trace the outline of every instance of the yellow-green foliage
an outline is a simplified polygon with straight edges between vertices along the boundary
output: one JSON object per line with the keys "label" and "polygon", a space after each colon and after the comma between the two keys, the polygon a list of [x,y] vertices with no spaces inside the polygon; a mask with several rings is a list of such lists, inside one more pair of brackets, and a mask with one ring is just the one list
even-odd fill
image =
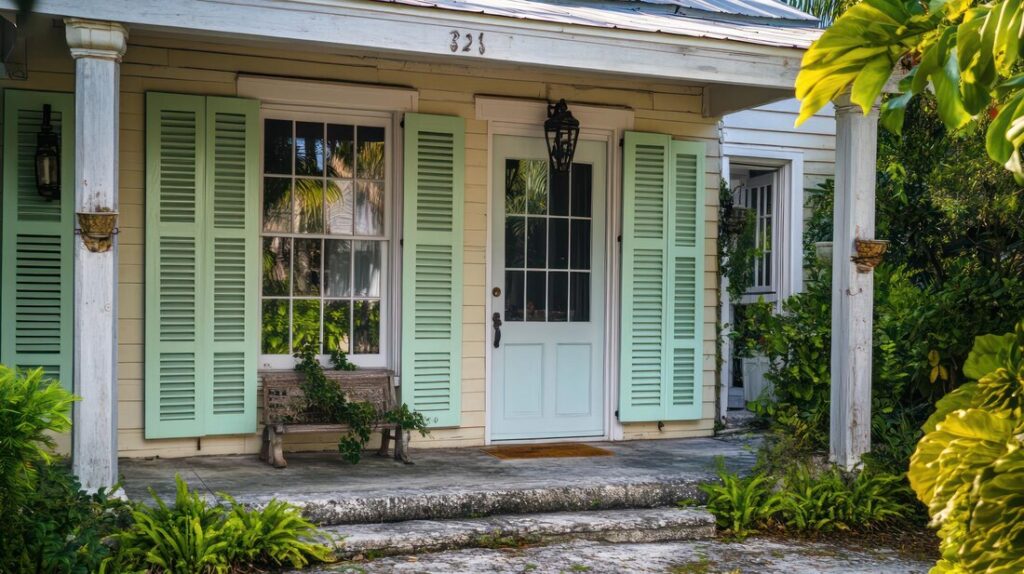
{"label": "yellow-green foliage", "polygon": [[927,507],[941,539],[941,559],[932,570],[933,574],[982,572],[993,574],[1024,572],[1024,418],[1024,325],[1022,321],[1012,334],[980,336],[964,366],[964,375],[977,382],[965,384],[938,402],[936,413],[923,425],[924,435],[911,459],[909,479],[918,497]]}

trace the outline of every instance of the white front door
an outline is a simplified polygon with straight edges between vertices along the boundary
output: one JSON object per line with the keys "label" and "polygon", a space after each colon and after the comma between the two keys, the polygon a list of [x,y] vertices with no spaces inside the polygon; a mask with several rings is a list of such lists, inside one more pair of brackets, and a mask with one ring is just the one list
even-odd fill
{"label": "white front door", "polygon": [[599,437],[605,434],[604,336],[605,288],[605,201],[607,185],[606,142],[579,141],[572,168],[567,174],[551,171],[543,138],[494,136],[492,234],[492,315],[487,324],[492,331],[492,389],[490,403],[492,440],[516,440],[567,437]]}

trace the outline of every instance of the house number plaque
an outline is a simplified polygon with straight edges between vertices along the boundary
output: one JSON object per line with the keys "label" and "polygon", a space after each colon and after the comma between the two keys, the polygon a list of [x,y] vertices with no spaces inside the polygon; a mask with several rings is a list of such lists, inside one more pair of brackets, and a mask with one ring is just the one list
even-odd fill
{"label": "house number plaque", "polygon": [[475,50],[481,55],[485,54],[484,33],[462,32],[452,29],[449,33],[451,41],[450,40],[449,48],[452,53],[464,52],[465,53],[470,53]]}

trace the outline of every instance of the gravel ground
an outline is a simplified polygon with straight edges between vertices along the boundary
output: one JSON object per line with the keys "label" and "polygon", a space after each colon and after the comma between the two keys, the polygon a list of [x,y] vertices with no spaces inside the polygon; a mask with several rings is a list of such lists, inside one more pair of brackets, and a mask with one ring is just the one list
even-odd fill
{"label": "gravel ground", "polygon": [[554,574],[584,572],[605,573],[734,574],[808,574],[831,573],[856,574],[925,574],[933,563],[919,557],[904,556],[895,550],[883,547],[817,542],[751,538],[739,543],[719,540],[641,544],[609,544],[589,542],[576,542],[547,546],[510,549],[476,549],[348,562],[315,571],[321,574],[426,574],[430,573],[459,574],[495,573],[500,574]]}

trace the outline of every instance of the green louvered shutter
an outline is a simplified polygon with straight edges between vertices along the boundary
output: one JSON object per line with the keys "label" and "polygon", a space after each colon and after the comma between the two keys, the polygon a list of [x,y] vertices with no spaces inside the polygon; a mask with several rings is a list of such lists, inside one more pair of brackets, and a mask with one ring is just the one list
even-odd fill
{"label": "green louvered shutter", "polygon": [[671,375],[669,382],[666,420],[692,420],[701,418],[702,383],[704,233],[704,171],[705,145],[697,142],[672,141],[670,153],[669,223],[667,228],[671,231],[668,243],[668,290],[672,308],[668,315],[669,323],[667,331],[670,347]]}
{"label": "green louvered shutter", "polygon": [[462,298],[464,163],[464,120],[457,117],[407,114],[405,118],[402,340],[402,398],[413,409],[422,413],[433,427],[459,426],[461,412]]}
{"label": "green louvered shutter", "polygon": [[146,181],[145,368],[145,436],[149,439],[202,435],[202,388],[205,372],[202,359],[202,328],[209,323],[203,307],[204,292],[201,277],[203,267],[202,238],[206,213],[203,198],[206,118],[204,97],[151,93],[147,95],[146,145],[147,167]]}
{"label": "green louvered shutter", "polygon": [[[73,390],[73,266],[75,122],[73,94],[4,90],[2,229],[0,246],[0,362],[22,368],[42,367],[48,377],[59,379],[67,389]],[[43,106],[51,105],[51,123],[60,138],[62,198],[50,202],[37,194],[35,174],[35,154],[38,134],[43,118]]]}
{"label": "green louvered shutter", "polygon": [[619,418],[624,422],[700,419],[700,393],[703,267],[703,224],[702,200],[704,154],[702,144],[672,141],[668,135],[627,132],[624,143],[624,163],[622,307],[620,393]]}
{"label": "green louvered shutter", "polygon": [[210,318],[202,330],[203,340],[204,382],[210,385],[202,395],[205,419],[204,430],[206,435],[252,433],[256,431],[256,378],[258,318],[257,312],[259,276],[258,191],[259,103],[253,100],[209,97],[206,101],[206,182],[203,286],[207,295],[203,300],[204,317]]}

